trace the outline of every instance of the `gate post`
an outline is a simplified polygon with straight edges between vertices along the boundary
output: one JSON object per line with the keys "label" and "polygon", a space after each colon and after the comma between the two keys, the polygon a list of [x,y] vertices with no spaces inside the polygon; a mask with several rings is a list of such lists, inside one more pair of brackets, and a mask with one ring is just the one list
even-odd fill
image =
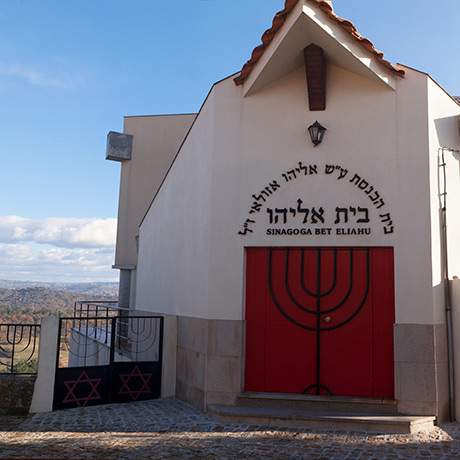
{"label": "gate post", "polygon": [[30,413],[35,413],[48,412],[52,411],[53,403],[53,398],[56,368],[58,339],[59,321],[59,317],[55,316],[50,316],[42,319],[41,324],[37,377],[35,383],[32,401],[30,408]]}
{"label": "gate post", "polygon": [[162,375],[161,398],[172,398],[176,396],[176,371],[177,349],[177,316],[167,315],[163,315],[163,333],[162,356],[159,358],[162,359]]}

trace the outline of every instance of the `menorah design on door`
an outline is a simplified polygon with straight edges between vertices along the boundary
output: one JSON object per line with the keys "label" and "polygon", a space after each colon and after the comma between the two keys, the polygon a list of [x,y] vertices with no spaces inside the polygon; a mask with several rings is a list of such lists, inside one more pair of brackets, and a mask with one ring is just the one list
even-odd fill
{"label": "menorah design on door", "polygon": [[[281,249],[270,248],[268,260],[268,280],[269,292],[274,305],[282,316],[297,327],[315,334],[316,351],[315,358],[315,380],[304,389],[303,394],[333,394],[321,377],[321,353],[322,335],[344,327],[352,321],[363,309],[369,296],[371,280],[370,257],[370,250],[366,248],[332,249],[322,248],[294,250],[290,248]],[[347,278],[340,277],[339,264],[343,268],[346,263]],[[292,275],[295,270],[298,278],[296,287]],[[308,285],[307,278],[314,281],[314,287]],[[294,271],[292,261],[300,264]],[[332,257],[332,270],[329,268]],[[342,258],[338,264],[339,253]],[[325,264],[327,256],[329,264]],[[335,321],[334,316],[340,319]],[[309,269],[305,268],[306,263]]]}

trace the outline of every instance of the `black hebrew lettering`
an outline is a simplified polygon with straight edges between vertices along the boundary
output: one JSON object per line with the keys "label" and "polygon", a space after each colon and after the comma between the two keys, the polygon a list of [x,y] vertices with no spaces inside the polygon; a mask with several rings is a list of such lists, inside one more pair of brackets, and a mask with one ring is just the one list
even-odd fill
{"label": "black hebrew lettering", "polygon": [[249,213],[252,214],[260,212],[261,208],[262,208],[262,204],[255,202],[254,202]]}
{"label": "black hebrew lettering", "polygon": [[388,213],[384,214],[379,215],[380,219],[381,218],[382,223],[390,222],[391,220],[391,215]]}
{"label": "black hebrew lettering", "polygon": [[340,173],[338,179],[339,180],[340,180],[346,177],[348,173],[348,170],[343,168],[340,168]]}
{"label": "black hebrew lettering", "polygon": [[357,223],[368,223],[370,222],[369,215],[369,210],[366,208],[358,207],[358,213],[359,213],[365,216],[364,217],[360,217],[357,221]]}
{"label": "black hebrew lettering", "polygon": [[[347,208],[343,208],[337,207],[336,210],[336,219],[334,223],[336,224],[343,223],[348,223],[348,210]],[[343,219],[343,221],[341,217],[342,215],[344,216]]]}
{"label": "black hebrew lettering", "polygon": [[341,223],[345,224],[349,222],[349,217],[350,213],[353,217],[360,217],[356,219],[356,223],[361,224],[370,222],[369,213],[369,209],[360,207],[356,208],[354,207],[344,208],[340,207],[336,207],[336,218],[333,224],[341,224]]}
{"label": "black hebrew lettering", "polygon": [[377,201],[380,197],[380,194],[375,189],[374,194],[375,192],[375,196],[369,195],[370,200],[373,202]]}
{"label": "black hebrew lettering", "polygon": [[301,174],[303,170],[305,177],[308,173],[308,169],[307,167],[303,165],[303,162],[299,162],[298,167],[296,170],[299,174]]}
{"label": "black hebrew lettering", "polygon": [[340,180],[346,177],[348,173],[348,170],[338,165],[337,166],[331,165],[326,165],[325,168],[325,173],[326,175],[330,175],[334,173],[335,171],[339,171],[339,176],[338,174],[337,180]]}
{"label": "black hebrew lettering", "polygon": [[250,219],[247,219],[243,226],[243,230],[238,232],[239,235],[245,235],[248,233],[253,233],[253,230],[249,228],[249,224],[255,224],[255,221]]}
{"label": "black hebrew lettering", "polygon": [[358,185],[361,179],[362,178],[358,175],[356,174],[355,173],[353,177],[350,181],[350,183],[355,183],[353,184]]}
{"label": "black hebrew lettering", "polygon": [[262,195],[254,195],[252,196],[254,200],[258,202],[259,201],[261,201],[266,202],[266,201],[265,197],[261,194]]}
{"label": "black hebrew lettering", "polygon": [[[283,209],[276,208],[275,211],[277,214],[281,214],[283,216],[283,220],[282,223],[285,224],[287,223],[287,217],[288,209],[286,208],[281,208]],[[278,217],[277,215],[276,217]]]}
{"label": "black hebrew lettering", "polygon": [[362,190],[365,190],[369,185],[369,183],[364,179],[362,179],[359,183],[358,187]]}
{"label": "black hebrew lettering", "polygon": [[261,194],[266,196],[268,198],[272,193],[270,189],[266,188],[267,189],[262,190]]}
{"label": "black hebrew lettering", "polygon": [[[304,207],[303,199],[297,199],[297,207],[275,208],[266,208],[270,224],[287,224],[289,220],[301,220],[303,224],[322,224],[326,223],[327,214],[323,207]],[[365,193],[377,210],[383,208],[387,205],[378,191],[365,179],[355,172],[352,178],[348,179],[349,170],[339,165],[326,164],[323,171],[326,176],[336,175],[337,180],[345,179],[355,187]],[[335,224],[370,224],[369,208],[348,206],[350,207],[335,207]],[[249,215],[254,215],[260,212],[271,197],[281,186],[277,179],[273,179],[268,185],[261,190],[259,194],[252,195],[253,201],[249,210]],[[318,165],[305,164],[300,160],[296,167],[281,174],[284,182],[288,183],[303,176],[312,175],[318,175]],[[383,214],[378,214],[384,227],[385,234],[394,233],[394,226],[390,214],[382,210]],[[251,219],[247,219],[242,228],[238,233],[242,236],[253,232],[252,225],[256,222]],[[338,232],[344,230],[339,228],[336,235],[346,234]],[[372,230],[360,228],[360,230]]]}
{"label": "black hebrew lettering", "polygon": [[310,213],[309,209],[305,208],[302,208],[303,202],[303,200],[299,199],[298,198],[297,205],[297,212],[304,215],[303,224],[306,224],[308,221],[309,211]]}
{"label": "black hebrew lettering", "polygon": [[293,170],[287,171],[288,176],[292,179],[296,179],[297,177],[296,172],[293,168]]}
{"label": "black hebrew lettering", "polygon": [[324,210],[321,206],[317,211],[316,208],[312,208],[311,211],[312,215],[311,220],[313,224],[319,223],[323,223],[325,222],[324,215]]}
{"label": "black hebrew lettering", "polygon": [[384,231],[385,234],[390,234],[394,233],[393,221],[392,221],[390,213],[386,213],[384,214],[380,214],[379,216],[381,220],[381,222],[385,224]]}
{"label": "black hebrew lettering", "polygon": [[382,208],[385,204],[385,203],[381,198],[379,201],[374,204],[376,204],[376,208],[378,209]]}

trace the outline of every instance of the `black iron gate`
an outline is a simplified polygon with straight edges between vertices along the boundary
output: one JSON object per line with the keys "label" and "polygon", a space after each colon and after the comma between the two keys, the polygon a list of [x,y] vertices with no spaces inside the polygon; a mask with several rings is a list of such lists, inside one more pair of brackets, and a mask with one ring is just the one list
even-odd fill
{"label": "black iron gate", "polygon": [[[158,316],[131,316],[128,311],[98,309],[97,316],[82,315],[69,318],[60,318],[57,352],[57,358],[53,408],[58,409],[113,403],[120,403],[159,398],[161,394],[162,354],[163,340],[163,318]],[[115,312],[116,316],[110,316]]]}

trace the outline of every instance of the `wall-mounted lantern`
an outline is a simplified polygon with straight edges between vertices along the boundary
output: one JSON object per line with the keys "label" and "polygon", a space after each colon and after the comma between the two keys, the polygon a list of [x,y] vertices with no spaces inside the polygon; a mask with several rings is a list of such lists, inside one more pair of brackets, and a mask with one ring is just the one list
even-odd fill
{"label": "wall-mounted lantern", "polygon": [[324,138],[325,133],[327,129],[321,125],[317,120],[315,123],[308,127],[309,135],[310,133],[311,140],[315,147],[321,144]]}

